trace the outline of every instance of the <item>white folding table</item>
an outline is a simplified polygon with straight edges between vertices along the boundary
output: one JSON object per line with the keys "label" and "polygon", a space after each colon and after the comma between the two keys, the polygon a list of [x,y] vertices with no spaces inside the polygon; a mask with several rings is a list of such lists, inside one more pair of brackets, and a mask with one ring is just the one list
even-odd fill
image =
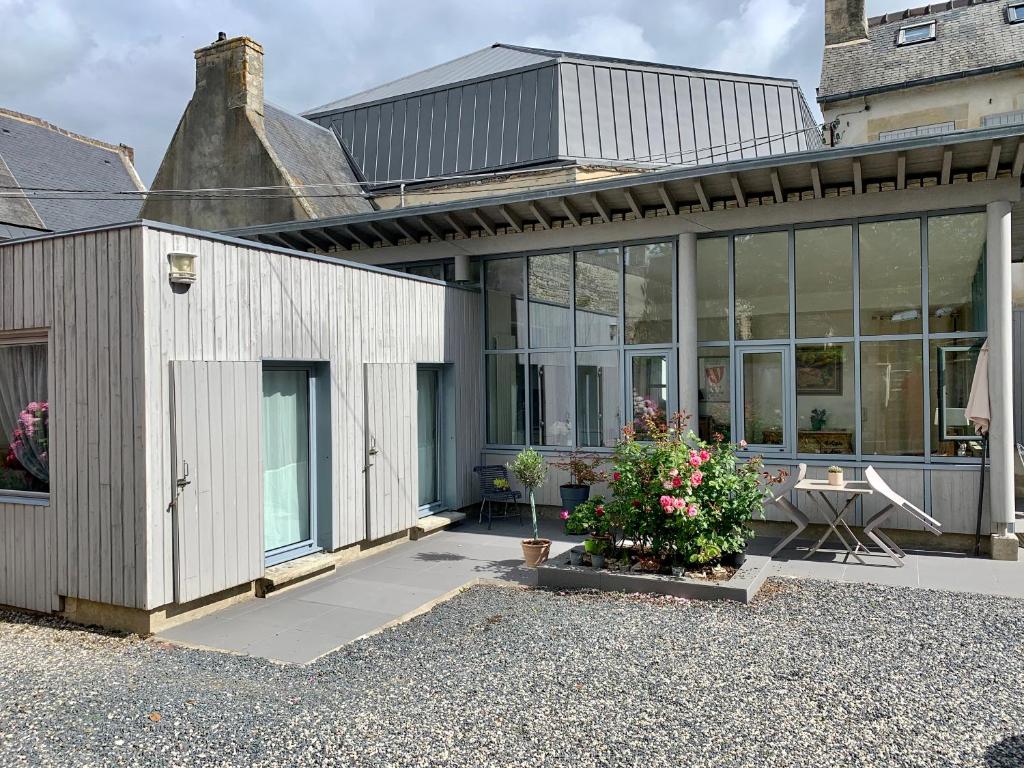
{"label": "white folding table", "polygon": [[[814,500],[828,528],[818,541],[810,548],[804,559],[809,558],[819,550],[832,533],[843,544],[848,556],[853,555],[861,564],[865,564],[859,553],[869,553],[868,548],[859,541],[844,519],[845,513],[854,506],[858,496],[873,494],[873,490],[866,481],[844,480],[841,485],[833,485],[823,479],[805,478],[794,486],[795,491],[806,493]],[[840,531],[840,526],[850,537],[849,543]],[[830,495],[835,495],[835,503],[831,500]]]}

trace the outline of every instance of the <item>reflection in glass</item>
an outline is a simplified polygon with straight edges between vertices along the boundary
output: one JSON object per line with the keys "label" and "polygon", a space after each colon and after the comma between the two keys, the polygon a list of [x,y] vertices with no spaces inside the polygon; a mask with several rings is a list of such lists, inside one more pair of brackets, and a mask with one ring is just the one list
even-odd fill
{"label": "reflection in glass", "polygon": [[728,237],[701,239],[697,240],[696,261],[697,331],[699,341],[725,341],[729,339],[728,314],[729,302]]}
{"label": "reflection in glass", "polygon": [[547,353],[534,353],[530,355],[531,441],[532,445],[551,446],[572,446],[572,387],[571,352]]}
{"label": "reflection in glass", "polygon": [[[962,338],[931,341],[930,347],[930,400],[931,452],[933,456],[980,456],[982,445],[976,438],[975,429],[966,417],[966,407],[970,394],[979,353],[984,338]],[[961,438],[967,439],[946,439],[946,437]]]}
{"label": "reflection in glass", "polygon": [[509,349],[526,347],[524,306],[523,263],[521,258],[515,257],[487,261],[485,267],[485,287],[487,342],[487,349]]}
{"label": "reflection in glass", "polygon": [[699,350],[697,359],[698,381],[698,420],[696,431],[701,439],[710,442],[715,441],[715,435],[721,435],[724,440],[731,440],[731,367],[728,347],[707,347]]}
{"label": "reflection in glass", "polygon": [[780,351],[746,353],[742,355],[743,379],[743,412],[744,440],[753,445],[782,445],[784,441],[784,382],[783,355]]}
{"label": "reflection in glass", "polygon": [[595,250],[577,252],[575,256],[575,312],[577,345],[592,346],[615,344],[619,342],[619,311],[621,288],[620,248],[604,248]]}
{"label": "reflection in glass", "polygon": [[620,373],[617,350],[577,352],[576,366],[577,412],[578,445],[588,447],[612,447],[618,438],[621,425],[621,398]]}
{"label": "reflection in glass", "polygon": [[441,280],[446,279],[445,272],[445,265],[439,264],[429,264],[425,265],[411,265],[406,268],[409,274]]}
{"label": "reflection in glass", "polygon": [[860,302],[861,334],[870,335],[919,333],[922,329],[921,306],[922,273],[921,268],[920,221],[916,219],[861,224],[859,228]]}
{"label": "reflection in glass", "polygon": [[841,226],[798,230],[795,235],[796,279],[796,335],[803,338],[816,337],[853,336],[853,307],[852,226]]}
{"label": "reflection in glass", "polygon": [[670,242],[631,246],[625,248],[625,344],[644,344],[665,343],[673,341],[673,324],[674,302],[673,297],[674,251]]}
{"label": "reflection in glass", "polygon": [[432,369],[419,369],[417,374],[418,478],[419,486],[418,503],[421,508],[439,501],[439,450],[440,446],[439,431],[439,371]]}
{"label": "reflection in glass", "polygon": [[928,222],[928,265],[929,331],[934,332],[984,331],[986,327],[986,286],[985,257],[987,234],[986,214],[982,213],[929,217]]}
{"label": "reflection in glass", "polygon": [[525,445],[525,391],[524,380],[525,354],[491,354],[486,356],[487,400],[487,443],[503,445]]}
{"label": "reflection in glass", "polygon": [[795,349],[795,380],[797,403],[798,452],[814,454],[852,454],[856,452],[855,369],[853,343],[838,343],[797,345]]}
{"label": "reflection in glass", "polygon": [[528,283],[530,307],[530,346],[535,348],[556,347],[568,347],[571,343],[570,303],[571,281],[571,256],[567,253],[531,255],[528,260]]}
{"label": "reflection in glass", "polygon": [[50,478],[49,406],[47,394],[47,344],[10,344],[0,346],[0,490],[46,493],[50,490]]}
{"label": "reflection in glass", "polygon": [[662,430],[666,427],[669,414],[668,398],[669,376],[668,356],[663,354],[637,355],[631,357],[631,383],[632,423],[637,435],[641,439],[648,435],[652,423],[656,429]]}
{"label": "reflection in glass", "polygon": [[308,540],[311,534],[309,392],[309,373],[305,370],[281,370],[265,369],[263,373],[262,414],[264,485],[264,532],[265,549],[269,551]]}
{"label": "reflection in glass", "polygon": [[769,232],[736,236],[734,244],[735,278],[735,309],[736,339],[742,340],[788,338],[790,334],[789,323],[789,265],[787,232]]}
{"label": "reflection in glass", "polygon": [[922,343],[918,340],[903,340],[899,341],[863,342],[861,348],[862,454],[920,456],[924,453],[923,423],[923,382]]}

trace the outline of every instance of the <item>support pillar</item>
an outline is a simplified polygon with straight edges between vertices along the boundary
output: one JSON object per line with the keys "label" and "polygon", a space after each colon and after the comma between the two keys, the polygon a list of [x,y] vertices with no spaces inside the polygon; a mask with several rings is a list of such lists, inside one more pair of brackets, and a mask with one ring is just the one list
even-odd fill
{"label": "support pillar", "polygon": [[989,386],[991,417],[989,440],[991,461],[988,487],[992,530],[992,556],[998,559],[1017,559],[1017,541],[1014,532],[1014,480],[1012,332],[1011,237],[1011,203],[1006,200],[987,204],[987,311],[989,354]]}
{"label": "support pillar", "polygon": [[677,365],[679,409],[689,414],[691,418],[690,427],[696,432],[697,428],[698,394],[697,350],[696,239],[695,233],[683,233],[678,237],[677,276],[678,337],[679,347]]}

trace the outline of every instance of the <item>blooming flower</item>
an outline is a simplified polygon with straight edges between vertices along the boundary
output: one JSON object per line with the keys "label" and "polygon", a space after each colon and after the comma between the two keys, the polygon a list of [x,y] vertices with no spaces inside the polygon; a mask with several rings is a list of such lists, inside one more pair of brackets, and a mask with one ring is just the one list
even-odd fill
{"label": "blooming flower", "polygon": [[698,507],[694,504],[690,504],[687,508],[686,512],[689,517],[695,517],[698,513]]}
{"label": "blooming flower", "polygon": [[706,449],[702,449],[699,453],[702,462],[707,462],[710,458],[710,453]]}
{"label": "blooming flower", "polygon": [[673,504],[673,497],[666,495],[662,495],[659,500],[659,502],[663,508],[668,509],[672,508]]}
{"label": "blooming flower", "polygon": [[695,452],[690,455],[689,463],[692,467],[696,468],[700,466],[702,462],[698,454]]}
{"label": "blooming flower", "polygon": [[683,509],[686,505],[686,500],[680,497],[676,497],[673,501],[673,507],[677,510]]}
{"label": "blooming flower", "polygon": [[672,490],[674,486],[673,484],[673,480],[667,480],[662,483],[662,487],[666,490]]}
{"label": "blooming flower", "polygon": [[564,521],[568,519],[570,515],[569,511],[566,509],[562,509],[560,512],[560,518]]}
{"label": "blooming flower", "polygon": [[741,439],[739,443],[739,447],[741,448],[745,448],[749,445],[745,439]]}
{"label": "blooming flower", "polygon": [[613,472],[612,479],[617,482],[621,479],[621,473],[616,471],[617,472]]}
{"label": "blooming flower", "polygon": [[700,485],[703,479],[703,473],[699,470],[695,470],[690,478],[690,482],[691,486],[696,487]]}
{"label": "blooming flower", "polygon": [[604,506],[600,505],[599,505],[595,507],[595,515],[599,516],[603,516],[605,512]]}
{"label": "blooming flower", "polygon": [[673,488],[679,488],[682,484],[682,478],[677,476],[673,477],[671,482]]}
{"label": "blooming flower", "polygon": [[678,476],[679,472],[679,470],[678,469],[673,467],[669,471],[669,473],[668,473],[670,477],[674,477]]}

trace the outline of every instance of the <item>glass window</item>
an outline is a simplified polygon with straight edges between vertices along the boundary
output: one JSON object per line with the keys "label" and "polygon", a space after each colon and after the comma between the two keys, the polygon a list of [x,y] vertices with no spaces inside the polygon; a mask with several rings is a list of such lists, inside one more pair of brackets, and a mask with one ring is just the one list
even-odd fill
{"label": "glass window", "polygon": [[575,315],[577,344],[583,346],[597,346],[619,343],[619,310],[621,290],[620,248],[605,248],[595,250],[577,252],[575,259]]}
{"label": "glass window", "polygon": [[535,348],[556,347],[569,347],[571,342],[570,302],[571,282],[571,255],[567,253],[531,255],[528,262],[530,329],[530,346]]}
{"label": "glass window", "polygon": [[734,244],[735,276],[735,308],[736,338],[740,340],[786,338],[790,337],[789,316],[789,281],[788,232],[770,232],[736,236]]}
{"label": "glass window", "polygon": [[631,355],[630,360],[632,423],[638,437],[642,439],[648,434],[651,422],[659,429],[665,428],[669,414],[669,356],[665,354]]}
{"label": "glass window", "polygon": [[725,341],[729,339],[728,315],[729,301],[728,237],[703,239],[697,240],[696,259],[697,333],[700,341]]}
{"label": "glass window", "polygon": [[860,308],[861,334],[868,335],[921,333],[922,329],[921,310],[921,266],[920,223],[917,219],[860,224],[859,228],[860,246]]}
{"label": "glass window", "polygon": [[923,383],[922,342],[918,340],[862,342],[861,349],[862,453],[868,455],[920,456],[924,454],[923,420]]}
{"label": "glass window", "polygon": [[530,355],[530,392],[531,444],[541,446],[572,446],[572,361],[570,352],[553,352],[549,353],[534,353]]}
{"label": "glass window", "polygon": [[526,347],[524,305],[523,260],[517,257],[486,261],[485,276],[487,344],[487,349],[512,349]]}
{"label": "glass window", "polygon": [[785,375],[782,351],[765,351],[761,352],[746,352],[741,355],[743,378],[743,438],[752,445],[783,445],[785,429],[784,423],[785,401]]}
{"label": "glass window", "polygon": [[507,445],[525,445],[525,400],[524,371],[526,360],[524,354],[491,354],[486,356],[487,394],[487,441],[492,444]]}
{"label": "glass window", "polygon": [[907,45],[924,42],[935,38],[935,21],[922,24],[901,28],[898,33],[897,45]]}
{"label": "glass window", "polygon": [[855,366],[853,343],[838,343],[797,345],[795,349],[795,375],[798,439],[798,452],[813,454],[852,454],[856,453]]}
{"label": "glass window", "polygon": [[673,342],[674,291],[674,250],[670,242],[630,246],[625,249],[625,344],[647,344]]}
{"label": "glass window", "polygon": [[426,265],[409,265],[406,269],[409,274],[441,280],[445,280],[445,272],[444,265],[440,264],[428,264]]}
{"label": "glass window", "polygon": [[[931,452],[933,456],[963,456],[980,457],[981,444],[976,438],[974,427],[966,417],[966,407],[970,395],[979,352],[984,339],[979,338],[933,340],[930,345],[930,398]],[[943,439],[949,437],[966,439]]]}
{"label": "glass window", "polygon": [[853,291],[852,226],[833,227],[797,230],[795,236],[796,280],[796,336],[802,338],[817,337],[852,336],[854,332],[853,321]]}
{"label": "glass window", "polygon": [[46,344],[0,345],[0,491],[49,492],[48,394],[47,389],[47,349]]}
{"label": "glass window", "polygon": [[984,331],[986,327],[986,215],[982,213],[929,217],[928,222],[928,275],[929,331],[936,332]]}
{"label": "glass window", "polygon": [[622,423],[621,412],[621,377],[619,365],[619,353],[614,350],[577,352],[576,366],[577,416],[578,445],[588,447],[612,447],[618,438]]}
{"label": "glass window", "polygon": [[701,440],[712,441],[717,433],[727,440],[731,440],[731,367],[728,347],[706,347],[699,350],[697,359],[698,381],[698,420],[696,430]]}

